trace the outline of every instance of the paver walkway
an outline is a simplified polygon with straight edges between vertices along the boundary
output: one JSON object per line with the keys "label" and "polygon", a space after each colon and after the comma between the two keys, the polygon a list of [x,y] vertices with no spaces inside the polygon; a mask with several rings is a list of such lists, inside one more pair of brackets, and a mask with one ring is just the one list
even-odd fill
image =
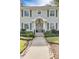
{"label": "paver walkway", "polygon": [[50,59],[50,57],[48,45],[44,37],[37,37],[39,36],[35,37],[32,43],[32,45],[29,49],[27,53],[22,57],[20,58],[23,59]]}

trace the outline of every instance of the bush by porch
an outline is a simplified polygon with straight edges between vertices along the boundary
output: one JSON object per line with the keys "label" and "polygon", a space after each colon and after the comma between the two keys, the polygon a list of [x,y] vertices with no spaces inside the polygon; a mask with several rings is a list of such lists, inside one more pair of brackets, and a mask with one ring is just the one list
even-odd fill
{"label": "bush by porch", "polygon": [[33,38],[34,37],[34,33],[31,31],[26,31],[25,29],[21,29],[20,36],[25,37],[32,37]]}
{"label": "bush by porch", "polygon": [[59,31],[52,29],[54,30],[48,31],[47,31],[44,33],[45,37],[54,37],[59,36]]}

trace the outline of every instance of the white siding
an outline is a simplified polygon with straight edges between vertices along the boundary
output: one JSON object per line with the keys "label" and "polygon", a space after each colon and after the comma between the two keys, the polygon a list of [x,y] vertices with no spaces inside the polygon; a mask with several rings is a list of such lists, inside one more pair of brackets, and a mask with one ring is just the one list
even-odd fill
{"label": "white siding", "polygon": [[[56,10],[58,10],[58,7],[50,7],[50,8],[47,7],[47,8],[42,8],[41,6],[39,9],[38,7],[33,7],[31,8],[29,7],[28,9],[27,7],[21,7],[22,10],[25,11],[25,10],[29,12],[29,16],[25,16],[23,17],[21,16],[21,18],[20,18],[20,24],[23,23],[25,24],[25,23],[27,24],[27,23],[29,24],[29,28],[28,31],[30,31],[30,23],[32,23],[32,25],[33,27],[32,27],[32,31],[34,31],[35,25],[34,23],[31,22],[35,21],[35,19],[37,19],[37,18],[42,18],[44,20],[44,18],[47,23],[49,23],[50,26],[50,23],[54,23],[55,24],[58,23],[58,25],[59,25],[59,13],[57,13],[58,15],[57,15],[58,17],[56,17]],[[49,13],[50,13],[50,10],[53,10],[54,12],[55,13],[54,16],[50,16],[50,14],[49,14],[49,17],[47,17],[47,10],[49,9]],[[32,10],[32,17],[30,17],[30,9]],[[45,30],[47,30],[47,26],[45,22]],[[41,14],[38,14],[38,11],[40,10],[41,11]],[[59,30],[59,26],[57,26],[58,28],[57,29]],[[56,29],[56,26],[54,25],[55,28]],[[59,11],[58,11],[59,12]]]}

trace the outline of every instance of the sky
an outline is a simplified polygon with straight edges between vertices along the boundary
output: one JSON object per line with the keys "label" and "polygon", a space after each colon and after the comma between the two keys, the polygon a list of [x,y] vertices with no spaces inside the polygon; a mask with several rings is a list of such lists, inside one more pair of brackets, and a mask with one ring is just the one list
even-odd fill
{"label": "sky", "polygon": [[51,3],[49,2],[53,0],[22,0],[20,1],[24,4],[22,5],[31,6],[41,6]]}

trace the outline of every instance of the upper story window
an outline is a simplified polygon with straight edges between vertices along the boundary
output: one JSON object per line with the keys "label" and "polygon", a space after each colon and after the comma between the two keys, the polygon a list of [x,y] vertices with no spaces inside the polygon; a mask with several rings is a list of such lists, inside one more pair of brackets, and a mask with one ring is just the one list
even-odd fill
{"label": "upper story window", "polygon": [[38,14],[41,14],[41,11],[38,11]]}
{"label": "upper story window", "polygon": [[50,16],[54,16],[54,11],[50,11]]}
{"label": "upper story window", "polygon": [[24,11],[24,16],[29,16],[29,12],[28,11]]}

